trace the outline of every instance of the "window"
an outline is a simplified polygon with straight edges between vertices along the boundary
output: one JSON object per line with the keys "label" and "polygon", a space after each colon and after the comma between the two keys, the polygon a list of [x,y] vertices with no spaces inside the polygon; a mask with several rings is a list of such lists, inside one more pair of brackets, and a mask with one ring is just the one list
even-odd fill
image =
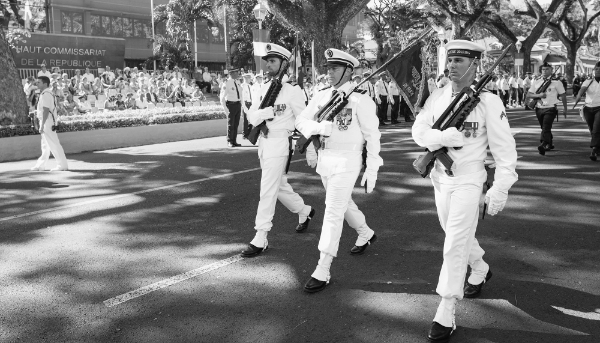
{"label": "window", "polygon": [[220,26],[216,27],[211,27],[211,31],[212,35],[211,36],[212,42],[218,44],[222,44],[224,43],[223,28]]}
{"label": "window", "polygon": [[91,30],[93,36],[104,36],[125,37],[150,38],[152,37],[151,30],[151,23],[149,20],[126,18],[115,16],[95,15],[91,15]]}
{"label": "window", "polygon": [[83,13],[73,12],[61,11],[61,24],[62,22],[61,32],[65,33],[82,34],[83,32]]}
{"label": "window", "polygon": [[123,28],[123,36],[126,37],[133,37],[133,20],[128,18],[122,18]]}

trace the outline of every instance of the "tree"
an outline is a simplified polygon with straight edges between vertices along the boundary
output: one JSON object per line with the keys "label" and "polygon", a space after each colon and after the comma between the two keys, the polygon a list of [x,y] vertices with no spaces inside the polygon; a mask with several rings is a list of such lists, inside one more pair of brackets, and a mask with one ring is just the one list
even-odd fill
{"label": "tree", "polygon": [[[553,20],[549,22],[549,26],[556,34],[560,40],[567,48],[567,62],[566,69],[567,79],[570,83],[574,76],[577,53],[582,45],[589,29],[593,22],[600,14],[598,1],[590,1],[586,7],[583,0],[566,0],[562,12]],[[588,6],[596,10],[592,15]]]}
{"label": "tree", "polygon": [[432,5],[438,8],[447,18],[450,21],[453,33],[453,39],[458,39],[466,35],[478,21],[490,4],[491,0],[431,0]]}
{"label": "tree", "polygon": [[171,68],[175,66],[184,67],[189,67],[189,63],[194,60],[192,52],[188,50],[183,42],[174,36],[169,34],[165,34],[163,35],[157,34],[156,38],[153,42],[154,46],[153,56],[146,61],[147,63],[156,60],[160,62],[163,67],[167,66]]}
{"label": "tree", "polygon": [[159,5],[154,7],[154,20],[156,24],[166,23],[166,33],[161,39],[161,43],[173,57],[176,50],[173,47],[183,45],[187,51],[184,55],[188,55],[192,50],[193,37],[192,39],[193,26],[196,21],[202,21],[207,20],[210,26],[212,25],[213,13],[213,2],[209,0],[170,0],[169,3]]}
{"label": "tree", "polygon": [[394,53],[400,50],[402,46],[414,36],[415,30],[419,31],[428,24],[427,16],[417,8],[422,2],[422,0],[416,0],[400,2],[396,0],[374,0],[365,12],[371,22],[370,29],[372,35],[378,46],[377,57],[377,65],[381,65]]}
{"label": "tree", "polygon": [[25,124],[28,120],[28,111],[26,98],[18,71],[15,64],[11,50],[5,36],[4,30],[0,29],[0,80],[3,80],[0,84],[0,125],[6,125]]}
{"label": "tree", "polygon": [[[530,17],[534,19],[535,23],[531,29],[525,35],[526,39],[522,41],[522,46],[521,51],[523,52],[524,60],[523,71],[531,71],[531,60],[530,62],[531,50],[537,41],[544,32],[553,16],[561,4],[565,0],[552,0],[545,11],[536,0],[523,0],[526,8],[526,11],[514,10],[512,15],[506,15],[509,10],[509,4],[503,0],[495,10],[486,10],[484,14],[479,22],[489,31],[501,41],[504,47],[511,43],[516,43],[517,39],[516,33],[524,33],[521,26],[515,25],[508,26],[505,22],[503,18],[509,18],[515,15],[523,17]],[[518,17],[513,19],[518,20]]]}
{"label": "tree", "polygon": [[290,29],[299,33],[308,40],[314,40],[315,48],[315,65],[320,66],[325,61],[324,52],[327,48],[342,48],[342,33],[347,23],[367,5],[370,0],[267,0],[267,4],[277,20]]}

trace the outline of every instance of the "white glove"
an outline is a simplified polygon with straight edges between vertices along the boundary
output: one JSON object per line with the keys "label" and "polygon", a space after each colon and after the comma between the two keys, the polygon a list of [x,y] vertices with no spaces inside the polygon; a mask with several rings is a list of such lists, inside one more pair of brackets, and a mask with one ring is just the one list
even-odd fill
{"label": "white glove", "polygon": [[315,150],[312,146],[311,146],[307,148],[306,153],[307,164],[312,168],[314,168],[317,166],[318,160],[318,156]]}
{"label": "white glove", "polygon": [[317,134],[322,135],[320,136],[328,137],[331,135],[333,128],[333,122],[325,120],[319,123],[318,124],[318,130]]}
{"label": "white glove", "polygon": [[376,100],[377,104],[381,104],[381,100],[379,96],[376,96]]}
{"label": "white glove", "polygon": [[496,215],[499,212],[503,210],[507,201],[508,196],[508,192],[506,192],[499,190],[493,185],[486,193],[485,202],[488,206],[488,213],[492,216]]}
{"label": "white glove", "polygon": [[584,116],[584,107],[580,107],[579,110],[579,114],[583,122],[587,123]]}
{"label": "white glove", "polygon": [[464,144],[463,138],[463,134],[456,129],[454,126],[443,131],[442,132],[441,139],[441,143],[443,146],[450,147],[462,147]]}
{"label": "white glove", "polygon": [[392,96],[389,97],[390,101],[390,105],[391,103],[393,105],[395,102]]}
{"label": "white glove", "polygon": [[374,189],[376,183],[377,177],[377,172],[369,169],[366,169],[363,175],[361,182],[361,186],[365,186],[365,182],[366,184],[366,193],[372,193]]}
{"label": "white glove", "polygon": [[274,118],[275,116],[274,112],[273,107],[266,107],[268,108],[261,109],[256,111],[256,115],[262,120],[269,120]]}

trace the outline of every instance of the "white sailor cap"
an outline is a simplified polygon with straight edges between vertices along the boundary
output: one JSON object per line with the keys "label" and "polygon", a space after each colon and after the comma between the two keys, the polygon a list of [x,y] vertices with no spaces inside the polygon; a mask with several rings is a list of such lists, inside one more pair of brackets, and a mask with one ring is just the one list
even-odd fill
{"label": "white sailor cap", "polygon": [[480,59],[483,51],[485,51],[485,48],[473,42],[465,40],[450,40],[445,46],[447,53],[447,57],[457,56],[461,56],[471,58],[476,58]]}
{"label": "white sailor cap", "polygon": [[261,59],[266,60],[270,57],[277,57],[282,58],[289,61],[289,57],[291,56],[291,52],[286,49],[283,47],[277,44],[271,43],[269,43],[265,45],[266,54]]}
{"label": "white sailor cap", "polygon": [[243,73],[242,77],[251,77],[255,76],[250,72],[248,72],[244,74]]}
{"label": "white sailor cap", "polygon": [[352,79],[358,78],[362,78],[363,77],[359,74],[356,74],[352,76]]}
{"label": "white sailor cap", "polygon": [[330,48],[325,51],[325,56],[327,60],[327,65],[339,65],[346,66],[350,67],[354,69],[360,65],[358,59],[347,53],[343,51],[336,49]]}

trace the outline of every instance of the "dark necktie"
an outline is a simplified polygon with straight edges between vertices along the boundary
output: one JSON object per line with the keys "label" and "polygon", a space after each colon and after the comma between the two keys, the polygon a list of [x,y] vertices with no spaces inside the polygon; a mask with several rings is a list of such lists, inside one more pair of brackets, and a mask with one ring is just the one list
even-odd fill
{"label": "dark necktie", "polygon": [[248,89],[248,93],[250,97],[250,102],[252,102],[252,98],[250,85],[249,84],[247,85]]}
{"label": "dark necktie", "polygon": [[385,82],[382,82],[386,91],[386,96],[389,95],[388,89],[387,88],[385,84]]}
{"label": "dark necktie", "polygon": [[239,89],[238,88],[237,83],[234,79],[234,84],[236,88],[237,97],[237,101],[241,100],[240,99]]}

